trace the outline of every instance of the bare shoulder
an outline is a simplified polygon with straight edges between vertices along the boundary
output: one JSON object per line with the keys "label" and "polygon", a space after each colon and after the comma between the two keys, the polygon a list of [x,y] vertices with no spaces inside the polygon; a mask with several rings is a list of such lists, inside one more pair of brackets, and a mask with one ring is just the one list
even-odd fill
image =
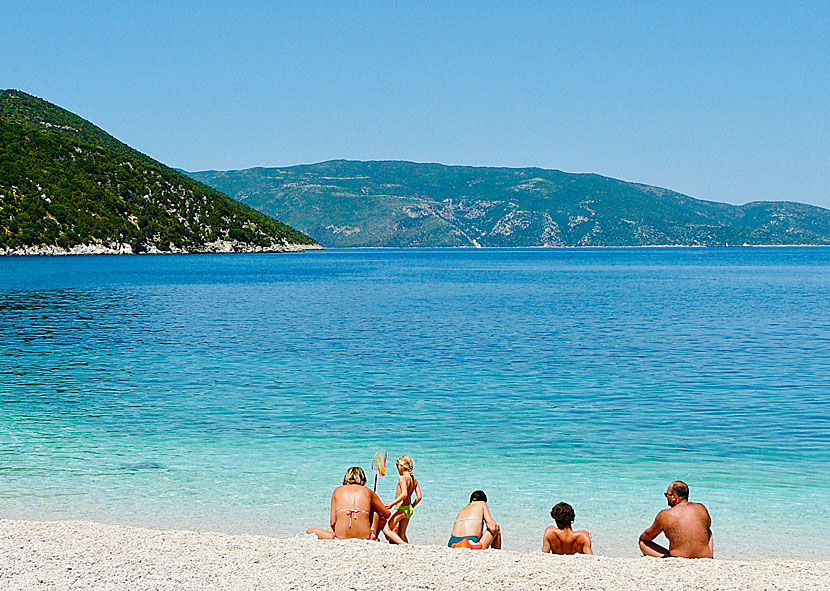
{"label": "bare shoulder", "polygon": [[699,503],[693,503],[693,505],[695,509],[699,514],[708,518],[709,517],[709,513],[707,508],[703,504]]}
{"label": "bare shoulder", "polygon": [[587,538],[589,541],[591,538],[591,534],[589,531],[585,530],[579,530],[575,532],[578,536],[583,538],[583,539]]}
{"label": "bare shoulder", "polygon": [[655,524],[664,525],[671,520],[673,514],[672,511],[674,507],[670,508],[664,509],[658,512],[654,520]]}
{"label": "bare shoulder", "polygon": [[556,535],[559,530],[555,526],[551,525],[546,528],[544,532],[544,537],[548,538],[552,538]]}

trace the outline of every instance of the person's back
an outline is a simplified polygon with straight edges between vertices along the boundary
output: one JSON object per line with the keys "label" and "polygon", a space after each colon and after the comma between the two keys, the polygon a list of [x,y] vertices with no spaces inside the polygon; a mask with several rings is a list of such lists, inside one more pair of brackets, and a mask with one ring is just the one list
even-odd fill
{"label": "person's back", "polygon": [[372,507],[372,498],[373,492],[365,486],[356,484],[338,486],[332,494],[332,505],[334,513],[334,534],[339,539],[357,538],[368,539],[372,536],[370,515]]}
{"label": "person's back", "polygon": [[589,532],[583,530],[575,531],[569,528],[561,529],[554,526],[549,526],[545,531],[543,545],[543,552],[563,555],[582,554],[592,554],[591,545],[591,540]]}
{"label": "person's back", "polygon": [[471,536],[480,537],[484,527],[484,508],[487,502],[481,501],[472,501],[458,512],[451,534],[457,537],[462,537]]}
{"label": "person's back", "polygon": [[501,538],[499,526],[492,516],[487,503],[487,497],[483,491],[477,490],[472,493],[469,503],[459,511],[454,523],[448,546],[453,547],[464,540],[479,548],[485,549],[490,548],[497,549],[501,548]]}
{"label": "person's back", "polygon": [[543,552],[567,555],[580,553],[585,554],[593,554],[591,544],[591,534],[584,530],[574,531],[571,526],[575,516],[573,509],[569,504],[562,502],[553,507],[551,514],[557,525],[546,528],[543,538]]}
{"label": "person's back", "polygon": [[[652,525],[641,534],[639,541],[640,548],[644,555],[658,557],[713,558],[713,538],[711,530],[711,518],[705,506],[699,503],[693,503],[688,500],[689,490],[688,485],[681,481],[675,481],[669,485],[668,490],[664,494],[670,508],[659,512]],[[662,532],[669,541],[669,548],[667,549],[652,541]]]}
{"label": "person's back", "polygon": [[708,512],[703,504],[686,501],[664,510],[662,518],[663,532],[670,544],[669,549],[671,556],[690,558],[712,558],[713,554],[710,544],[711,537],[710,526],[711,520]]}
{"label": "person's back", "polygon": [[399,495],[403,495],[403,499],[399,504],[405,506],[410,506],[413,504],[412,497],[415,493],[418,485],[417,481],[412,473],[408,473],[406,474],[402,474],[396,489],[396,499]]}
{"label": "person's back", "polygon": [[309,534],[313,534],[322,539],[346,539],[350,538],[375,539],[377,532],[373,530],[373,515],[378,514],[378,528],[383,528],[390,513],[375,492],[365,487],[366,479],[364,471],[359,467],[352,467],[347,470],[343,480],[343,485],[336,487],[332,494],[330,506],[330,525],[328,529],[316,528],[310,528],[305,531]]}

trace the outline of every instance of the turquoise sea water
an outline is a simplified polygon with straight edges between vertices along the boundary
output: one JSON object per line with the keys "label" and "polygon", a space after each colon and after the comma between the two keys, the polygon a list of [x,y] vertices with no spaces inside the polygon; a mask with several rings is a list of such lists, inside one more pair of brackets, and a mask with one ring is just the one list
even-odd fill
{"label": "turquoise sea water", "polygon": [[[665,503],[662,493],[673,478],[688,481],[694,499],[711,509],[718,557],[830,559],[830,516],[826,499],[830,478],[830,248],[676,249],[333,250],[292,255],[219,255],[0,259],[0,518],[75,518],[149,526],[287,535],[327,523],[329,496],[349,465],[369,467],[376,449],[413,455],[425,495],[409,527],[412,542],[445,544],[456,512],[475,488],[485,489],[510,549],[537,550],[552,505],[564,499],[576,507],[576,527],[591,529],[597,554],[636,556],[636,538]],[[391,474],[379,482],[380,497],[391,501],[396,480]]]}

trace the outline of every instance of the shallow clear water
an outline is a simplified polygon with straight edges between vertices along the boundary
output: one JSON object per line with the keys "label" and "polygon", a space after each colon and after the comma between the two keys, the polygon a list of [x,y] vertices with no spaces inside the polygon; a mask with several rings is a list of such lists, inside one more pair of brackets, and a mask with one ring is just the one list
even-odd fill
{"label": "shallow clear water", "polygon": [[[830,518],[825,499],[830,483],[830,248],[726,249],[333,250],[292,255],[222,255],[40,258],[0,258],[0,518],[77,518],[152,526],[288,535],[327,522],[329,496],[350,464],[368,468],[377,448],[413,455],[425,495],[409,529],[414,543],[445,543],[456,512],[475,488],[485,489],[510,549],[537,549],[552,505],[563,499],[575,506],[578,527],[592,530],[596,553],[636,556],[636,538],[664,505],[663,491],[670,480],[683,478],[712,514],[718,558],[781,556],[830,560]],[[381,497],[391,501],[396,481],[391,474],[378,483]]]}

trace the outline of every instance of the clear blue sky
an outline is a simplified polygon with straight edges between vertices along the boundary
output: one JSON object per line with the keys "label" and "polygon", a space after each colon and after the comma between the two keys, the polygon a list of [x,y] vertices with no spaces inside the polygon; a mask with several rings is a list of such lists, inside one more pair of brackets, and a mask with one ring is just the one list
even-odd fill
{"label": "clear blue sky", "polygon": [[280,166],[334,159],[397,159],[458,164],[553,168],[573,172],[591,172],[669,188],[703,199],[741,203],[754,200],[794,200],[830,207],[830,2],[446,2],[48,2],[4,0],[0,6],[0,88],[19,88],[80,114],[128,144],[169,165],[191,170]]}

